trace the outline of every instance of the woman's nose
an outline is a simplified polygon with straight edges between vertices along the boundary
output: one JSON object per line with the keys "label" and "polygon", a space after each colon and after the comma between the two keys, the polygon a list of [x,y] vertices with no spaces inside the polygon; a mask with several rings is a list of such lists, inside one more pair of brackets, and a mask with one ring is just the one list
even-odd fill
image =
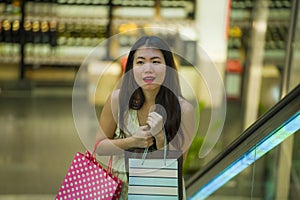
{"label": "woman's nose", "polygon": [[145,67],[144,65],[145,69],[145,71],[152,71],[152,64],[150,63],[145,63]]}

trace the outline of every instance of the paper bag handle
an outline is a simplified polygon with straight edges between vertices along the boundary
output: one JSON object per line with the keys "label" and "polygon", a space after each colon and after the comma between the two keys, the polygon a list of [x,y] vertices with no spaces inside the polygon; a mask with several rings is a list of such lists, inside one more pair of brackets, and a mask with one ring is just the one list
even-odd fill
{"label": "paper bag handle", "polygon": [[[99,146],[101,142],[105,140],[107,138],[103,138],[101,139],[100,139],[95,143],[94,148],[92,155],[95,159],[96,157],[96,150],[98,146]],[[110,159],[109,159],[107,172],[111,174],[112,174],[113,170],[112,172],[112,164],[113,158],[114,157],[110,156]]]}
{"label": "paper bag handle", "polygon": [[[167,141],[165,131],[165,129],[163,125],[164,140],[164,164],[166,167],[166,161],[167,147]],[[146,148],[143,153],[142,157],[142,161],[141,164],[143,165],[146,158],[146,156],[148,152],[149,148]]]}

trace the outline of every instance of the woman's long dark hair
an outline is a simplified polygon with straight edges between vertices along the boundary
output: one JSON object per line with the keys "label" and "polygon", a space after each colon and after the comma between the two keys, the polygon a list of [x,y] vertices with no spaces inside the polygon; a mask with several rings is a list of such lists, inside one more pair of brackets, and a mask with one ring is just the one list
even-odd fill
{"label": "woman's long dark hair", "polygon": [[[182,137],[180,129],[181,115],[181,109],[178,98],[181,96],[181,92],[177,70],[174,59],[173,54],[167,44],[163,40],[158,37],[154,36],[143,36],[134,44],[130,51],[127,61],[122,84],[121,86],[119,98],[119,125],[122,133],[123,132],[127,131],[125,122],[124,121],[126,114],[129,109],[133,109],[138,110],[143,106],[145,98],[143,92],[141,88],[135,80],[133,73],[133,65],[134,55],[137,49],[143,46],[146,47],[150,47],[158,49],[161,51],[164,57],[166,65],[166,73],[165,78],[155,99],[155,104],[158,104],[162,106],[157,106],[155,111],[161,114],[164,118],[164,126],[168,143],[172,141],[171,143],[178,148],[180,148],[179,141],[173,141],[172,140],[178,132]],[[165,112],[161,110],[161,107],[164,108]],[[166,117],[164,113],[166,113]]]}

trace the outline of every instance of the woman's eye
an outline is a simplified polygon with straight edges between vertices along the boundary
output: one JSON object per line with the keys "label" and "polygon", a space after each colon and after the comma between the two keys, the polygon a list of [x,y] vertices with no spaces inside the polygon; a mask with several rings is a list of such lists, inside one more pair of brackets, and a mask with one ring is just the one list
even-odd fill
{"label": "woman's eye", "polygon": [[137,61],[136,64],[141,65],[145,63],[142,61]]}
{"label": "woman's eye", "polygon": [[161,62],[157,60],[158,61],[153,61],[154,64],[160,64]]}

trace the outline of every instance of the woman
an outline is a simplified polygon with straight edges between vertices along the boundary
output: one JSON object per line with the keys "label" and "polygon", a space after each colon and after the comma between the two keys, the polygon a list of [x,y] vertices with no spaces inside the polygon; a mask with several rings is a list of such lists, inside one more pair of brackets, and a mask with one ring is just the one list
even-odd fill
{"label": "woman", "polygon": [[[106,138],[97,148],[97,154],[102,155],[106,154],[110,155],[114,154],[113,165],[114,170],[119,172],[119,177],[126,183],[127,179],[125,171],[124,160],[124,150],[141,149],[149,148],[153,150],[164,148],[164,139],[166,138],[169,148],[183,151],[183,160],[185,160],[189,146],[193,138],[195,130],[195,119],[193,106],[181,96],[178,74],[173,55],[168,45],[161,39],[155,36],[143,36],[133,46],[129,54],[123,78],[120,89],[113,91],[103,108],[100,118],[100,130],[97,135],[97,139]],[[125,184],[122,196],[123,200],[127,198],[127,189]]]}

